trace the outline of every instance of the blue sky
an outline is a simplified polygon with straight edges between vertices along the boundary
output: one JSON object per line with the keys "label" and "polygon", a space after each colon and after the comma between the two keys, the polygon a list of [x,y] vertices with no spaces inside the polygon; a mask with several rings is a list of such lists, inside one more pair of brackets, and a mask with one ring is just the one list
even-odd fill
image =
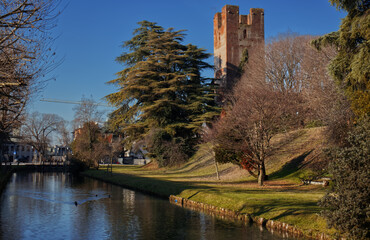
{"label": "blue sky", "polygon": [[[56,79],[50,81],[41,93],[35,96],[28,111],[38,111],[44,113],[55,113],[69,121],[73,120],[74,113],[73,109],[74,105],[38,101],[42,98],[48,98],[73,101],[79,101],[83,96],[88,97],[92,96],[96,101],[101,101],[104,96],[115,91],[115,87],[105,83],[115,78],[115,73],[123,69],[121,65],[115,62],[115,58],[123,52],[122,42],[131,39],[133,30],[138,26],[137,22],[144,20],[152,21],[165,28],[173,27],[175,30],[186,29],[185,43],[191,43],[206,49],[208,53],[213,53],[213,17],[216,12],[220,12],[224,5],[238,5],[240,14],[248,14],[250,8],[263,8],[265,12],[265,35],[267,39],[288,31],[300,34],[321,35],[337,30],[345,13],[336,11],[335,7],[331,6],[327,0],[239,0],[230,1],[218,0],[191,0],[181,1],[159,0],[155,1],[145,0],[103,0],[62,0],[61,8],[66,7],[58,19],[58,24],[54,31],[54,35],[58,36],[54,44],[58,58],[64,58],[63,62],[51,73]],[[214,59],[208,59],[212,63]]]}

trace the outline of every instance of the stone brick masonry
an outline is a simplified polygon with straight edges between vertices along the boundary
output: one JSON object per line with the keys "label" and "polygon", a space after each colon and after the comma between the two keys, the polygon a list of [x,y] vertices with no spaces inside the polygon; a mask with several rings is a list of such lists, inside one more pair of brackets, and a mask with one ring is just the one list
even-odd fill
{"label": "stone brick masonry", "polygon": [[214,45],[215,77],[219,79],[218,83],[220,86],[220,94],[222,99],[222,95],[232,88],[233,84],[239,73],[238,69],[244,49],[251,50],[259,44],[264,43],[264,10],[257,8],[251,8],[249,15],[239,15],[239,6],[225,5],[220,13],[216,13],[214,17]]}

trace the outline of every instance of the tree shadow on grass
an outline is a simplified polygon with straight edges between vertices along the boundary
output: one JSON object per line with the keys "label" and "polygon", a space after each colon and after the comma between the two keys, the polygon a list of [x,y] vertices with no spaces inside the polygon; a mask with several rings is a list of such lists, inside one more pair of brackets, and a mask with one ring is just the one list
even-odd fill
{"label": "tree shadow on grass", "polygon": [[[285,216],[301,215],[314,214],[318,214],[320,211],[320,209],[315,201],[298,202],[286,201],[287,202],[281,201],[273,201],[271,202],[267,202],[259,206],[254,206],[254,211],[251,215],[258,216],[276,211],[281,211],[277,215],[270,218],[272,220],[276,220],[280,219]],[[244,204],[238,211],[240,212],[249,207],[248,204]]]}
{"label": "tree shadow on grass", "polygon": [[269,175],[269,179],[273,180],[274,179],[284,178],[285,177],[295,172],[301,168],[301,164],[303,163],[305,159],[313,150],[310,150],[299,156],[284,164],[281,169]]}
{"label": "tree shadow on grass", "polygon": [[158,196],[158,197],[167,198],[171,195],[177,195],[185,190],[192,189],[202,189],[202,190],[210,188],[206,186],[197,186],[191,183],[183,182],[172,181],[161,179],[145,177],[141,176],[137,176],[124,173],[116,173],[110,174],[105,171],[97,170],[90,170],[83,173],[84,176],[86,176],[97,179],[127,188],[132,190],[136,190],[145,193]]}
{"label": "tree shadow on grass", "polygon": [[[203,162],[196,164],[193,163],[195,162],[190,162],[181,167],[176,169],[177,170],[172,170],[166,171],[166,175],[168,175],[168,176],[181,174],[190,173],[202,168],[206,167],[212,164],[213,163],[213,159],[209,158],[211,159],[206,160]],[[202,159],[201,157],[200,159]],[[191,166],[192,165],[194,166]]]}

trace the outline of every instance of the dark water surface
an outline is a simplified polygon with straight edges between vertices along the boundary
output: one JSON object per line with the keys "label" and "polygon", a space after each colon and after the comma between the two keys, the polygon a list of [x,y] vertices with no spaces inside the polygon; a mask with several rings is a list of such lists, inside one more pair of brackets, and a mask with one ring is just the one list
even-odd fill
{"label": "dark water surface", "polygon": [[211,239],[232,239],[269,240],[288,239],[276,236],[265,230],[261,231],[257,226],[248,226],[223,220],[173,205],[166,200],[153,197],[96,180],[81,177],[77,178],[65,173],[15,173],[12,177],[0,200],[1,207],[0,214],[0,238],[5,239]]}

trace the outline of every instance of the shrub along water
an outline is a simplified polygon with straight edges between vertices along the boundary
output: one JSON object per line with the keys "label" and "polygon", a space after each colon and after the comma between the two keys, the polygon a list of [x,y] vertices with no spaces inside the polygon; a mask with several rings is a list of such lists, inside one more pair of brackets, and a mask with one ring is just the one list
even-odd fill
{"label": "shrub along water", "polygon": [[368,117],[357,125],[353,131],[349,133],[347,140],[347,147],[341,148],[333,148],[329,154],[333,161],[330,168],[333,180],[332,191],[323,198],[319,204],[327,209],[322,214],[327,218],[329,226],[333,226],[343,232],[347,234],[350,239],[364,239],[370,237],[369,229],[370,209],[370,164],[369,160],[370,152],[370,123]]}

